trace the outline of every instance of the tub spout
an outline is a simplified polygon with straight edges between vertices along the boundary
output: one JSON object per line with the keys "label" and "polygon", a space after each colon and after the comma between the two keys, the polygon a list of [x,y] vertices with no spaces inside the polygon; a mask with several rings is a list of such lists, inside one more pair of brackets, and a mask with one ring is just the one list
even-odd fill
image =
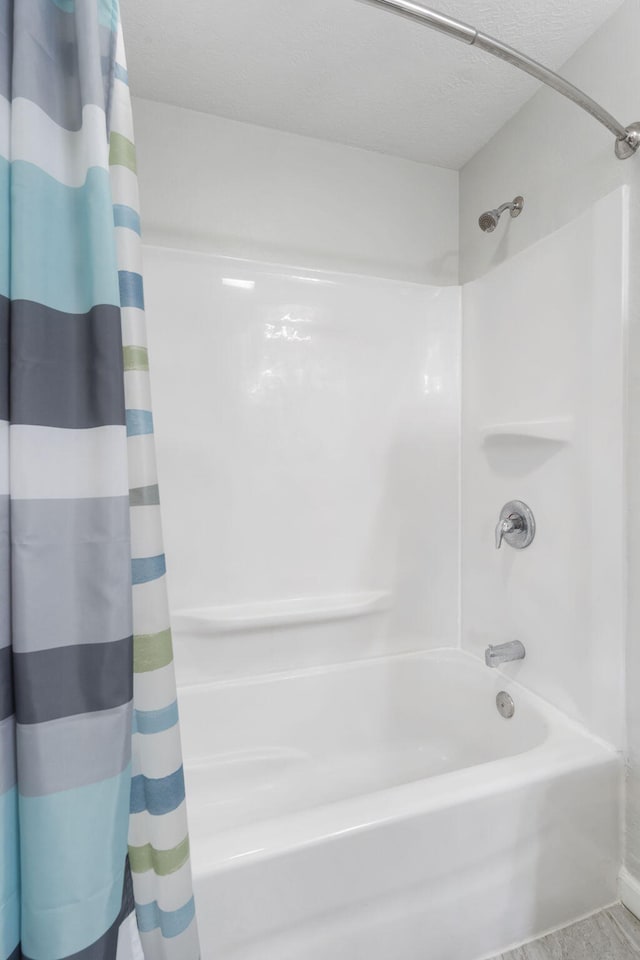
{"label": "tub spout", "polygon": [[485,652],[485,662],[488,667],[494,668],[504,663],[524,659],[526,655],[525,647],[519,640],[509,641],[509,642],[497,645],[489,645]]}

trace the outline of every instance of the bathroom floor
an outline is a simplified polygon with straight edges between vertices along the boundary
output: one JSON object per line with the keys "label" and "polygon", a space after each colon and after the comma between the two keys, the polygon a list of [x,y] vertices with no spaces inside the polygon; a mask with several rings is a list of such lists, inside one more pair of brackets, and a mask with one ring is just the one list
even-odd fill
{"label": "bathroom floor", "polygon": [[640,921],[621,904],[617,904],[586,919],[508,953],[503,954],[494,960],[629,960],[640,957]]}

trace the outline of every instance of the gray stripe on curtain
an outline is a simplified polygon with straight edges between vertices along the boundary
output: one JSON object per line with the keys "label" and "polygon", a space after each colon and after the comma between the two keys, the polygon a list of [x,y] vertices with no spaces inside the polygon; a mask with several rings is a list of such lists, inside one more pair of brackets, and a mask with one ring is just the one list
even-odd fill
{"label": "gray stripe on curtain", "polygon": [[[132,703],[127,703],[122,706],[102,712],[63,718],[39,725],[17,724],[17,742],[21,757],[26,758],[20,765],[20,792],[22,796],[39,796],[84,786],[121,774],[131,759]],[[114,745],[122,745],[120,750],[114,749]]]}
{"label": "gray stripe on curtain", "polygon": [[[0,94],[9,100],[23,97],[37,104],[53,120],[65,129],[77,131],[82,127],[82,109],[87,104],[95,104],[102,108],[109,102],[110,74],[107,63],[111,55],[113,40],[112,31],[105,26],[99,29],[99,51],[92,55],[93,35],[92,24],[96,13],[92,10],[84,36],[78,36],[84,4],[75,4],[72,12],[65,11],[50,0],[22,0],[14,6],[15,31],[21,38],[20,55],[13,64],[13,83],[7,71],[0,71]],[[11,34],[0,34],[0,62],[4,63],[11,53],[13,45]],[[6,8],[14,5],[13,0],[0,0],[1,9],[0,22],[6,22],[11,15]],[[84,53],[83,62],[79,63],[79,49]]]}
{"label": "gray stripe on curtain", "polygon": [[0,495],[0,648],[11,645],[11,613],[9,601],[10,593],[10,525],[9,521],[10,511],[10,499],[8,495]]}
{"label": "gray stripe on curtain", "polygon": [[28,301],[15,301],[11,307],[12,359],[11,423],[81,429],[125,423],[122,364],[113,361],[121,355],[121,323],[119,307],[103,305],[95,307],[87,314],[68,314]]}
{"label": "gray stripe on curtain", "polygon": [[128,496],[57,500],[13,500],[11,513],[13,614],[13,645],[16,652],[24,653],[90,642],[99,645],[128,635],[131,631],[131,557]]}
{"label": "gray stripe on curtain", "polygon": [[9,303],[4,297],[0,297],[0,420],[8,421],[9,417],[9,386],[8,381],[9,359]]}
{"label": "gray stripe on curtain", "polygon": [[11,85],[12,60],[13,16],[13,6],[14,0],[0,0],[0,92],[6,97]]}
{"label": "gray stripe on curtain", "polygon": [[12,666],[12,650],[10,646],[0,647],[0,720],[3,720],[14,713],[13,673]]}
{"label": "gray stripe on curtain", "polygon": [[23,654],[14,652],[14,682],[17,722],[24,724],[38,724],[63,717],[111,709],[132,699],[133,691],[132,652],[134,639],[130,636],[110,643],[92,643]]}
{"label": "gray stripe on curtain", "polygon": [[14,786],[16,781],[15,752],[15,718],[12,716],[8,716],[0,722],[0,758],[2,758],[0,765],[0,797]]}
{"label": "gray stripe on curtain", "polygon": [[153,484],[145,487],[132,488],[129,495],[130,507],[144,506],[159,505],[159,488],[157,484]]}

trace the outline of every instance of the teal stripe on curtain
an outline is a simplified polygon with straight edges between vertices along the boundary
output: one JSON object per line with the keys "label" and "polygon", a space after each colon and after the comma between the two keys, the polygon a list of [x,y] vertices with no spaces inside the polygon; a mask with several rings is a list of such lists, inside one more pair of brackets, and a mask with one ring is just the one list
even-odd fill
{"label": "teal stripe on curtain", "polygon": [[132,576],[134,585],[142,584],[159,579],[165,575],[166,571],[166,563],[164,554],[152,557],[148,557],[134,558],[132,562]]}
{"label": "teal stripe on curtain", "polygon": [[119,275],[120,285],[120,301],[122,307],[133,307],[144,310],[143,280],[140,274],[131,271],[121,270]]}
{"label": "teal stripe on curtain", "polygon": [[114,207],[114,219],[116,227],[122,227],[130,229],[139,234],[141,233],[140,217],[137,212],[127,205],[117,204]]}
{"label": "teal stripe on curtain", "polygon": [[182,767],[165,778],[154,779],[140,775],[133,778],[131,788],[131,813],[139,813],[146,810],[153,816],[160,816],[174,811],[185,799],[185,787]]}
{"label": "teal stripe on curtain", "polygon": [[173,938],[182,933],[192,922],[195,916],[195,906],[192,899],[182,907],[172,911],[161,910],[156,902],[148,904],[138,910],[139,925],[142,932],[150,932],[160,927],[164,937]]}
{"label": "teal stripe on curtain", "polygon": [[98,304],[120,304],[113,232],[113,216],[108,172],[94,167],[88,171],[84,186],[77,188],[61,184],[32,165],[17,160],[11,167],[13,207],[14,213],[11,236],[11,300],[31,300],[53,309],[73,313],[85,313]]}
{"label": "teal stripe on curtain", "polygon": [[[18,817],[18,790],[14,787],[0,795],[0,826],[2,841],[2,869],[0,869],[0,958],[9,957],[16,948],[20,939],[19,874]],[[4,754],[0,762],[4,763],[8,759]]]}
{"label": "teal stripe on curtain", "polygon": [[153,419],[151,411],[144,410],[128,409],[126,412],[127,436],[136,436],[153,434]]}
{"label": "teal stripe on curtain", "polygon": [[[0,296],[8,297],[10,288],[10,234],[7,221],[0,225]],[[10,165],[7,159],[0,156],[0,211],[8,211],[10,207]]]}
{"label": "teal stripe on curtain", "polygon": [[176,701],[163,708],[156,710],[136,710],[134,718],[134,732],[146,735],[151,735],[165,731],[178,724],[178,711],[177,702]]}
{"label": "teal stripe on curtain", "polygon": [[[72,955],[98,939],[112,924],[119,911],[123,888],[123,838],[126,834],[128,817],[127,807],[132,771],[128,768],[119,776],[80,788],[43,797],[20,798],[20,816],[26,818],[29,830],[21,829],[21,855],[23,862],[38,864],[40,868],[29,875],[29,897],[22,896],[23,952],[30,957],[51,960]],[[95,828],[101,823],[106,835],[100,835]],[[46,917],[42,914],[42,903],[49,904]],[[51,875],[56,877],[56,891],[51,888]]]}

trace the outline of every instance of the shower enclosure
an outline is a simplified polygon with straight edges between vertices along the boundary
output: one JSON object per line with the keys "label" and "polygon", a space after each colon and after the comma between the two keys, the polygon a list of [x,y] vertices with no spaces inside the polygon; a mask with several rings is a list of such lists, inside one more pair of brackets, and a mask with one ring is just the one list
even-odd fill
{"label": "shower enclosure", "polygon": [[[640,283],[630,265],[638,238],[639,126],[618,121],[638,116],[640,11],[635,0],[625,0],[559,71],[549,70],[540,41],[534,58],[480,30],[410,0],[373,0],[332,6],[333,16],[319,18],[315,4],[297,4],[294,27],[281,0],[278,33],[263,5],[249,0],[244,19],[227,6],[219,11],[220,38],[200,23],[209,73],[191,102],[178,87],[169,107],[155,89],[135,105],[145,232],[144,263],[155,425],[195,893],[203,956],[226,960],[487,960],[618,901],[640,914],[636,697],[640,660],[634,645],[635,498],[637,386],[627,367],[636,351]],[[440,154],[416,125],[452,138],[467,135],[455,97],[480,103],[471,86],[485,82],[488,127],[465,155]],[[503,90],[533,77],[545,85],[520,111]],[[421,90],[442,127],[405,105]],[[490,119],[491,93],[512,111]],[[559,62],[548,27],[549,63]],[[219,115],[196,112],[215,100]],[[250,45],[265,30],[270,44]]]}
{"label": "shower enclosure", "polygon": [[[282,267],[147,246],[145,253],[159,456],[167,547],[173,562],[171,590],[195,878],[203,949],[218,957],[272,960],[402,956],[481,959],[614,901],[619,870],[623,654],[622,373],[626,277],[626,194],[619,189],[563,228],[478,280],[463,286],[437,287]],[[535,509],[537,537],[527,550],[495,549],[494,529],[501,506],[517,496]],[[516,637],[525,644],[527,658],[491,672],[484,665],[484,647]],[[514,699],[515,716],[505,720],[495,706],[500,690]]]}

